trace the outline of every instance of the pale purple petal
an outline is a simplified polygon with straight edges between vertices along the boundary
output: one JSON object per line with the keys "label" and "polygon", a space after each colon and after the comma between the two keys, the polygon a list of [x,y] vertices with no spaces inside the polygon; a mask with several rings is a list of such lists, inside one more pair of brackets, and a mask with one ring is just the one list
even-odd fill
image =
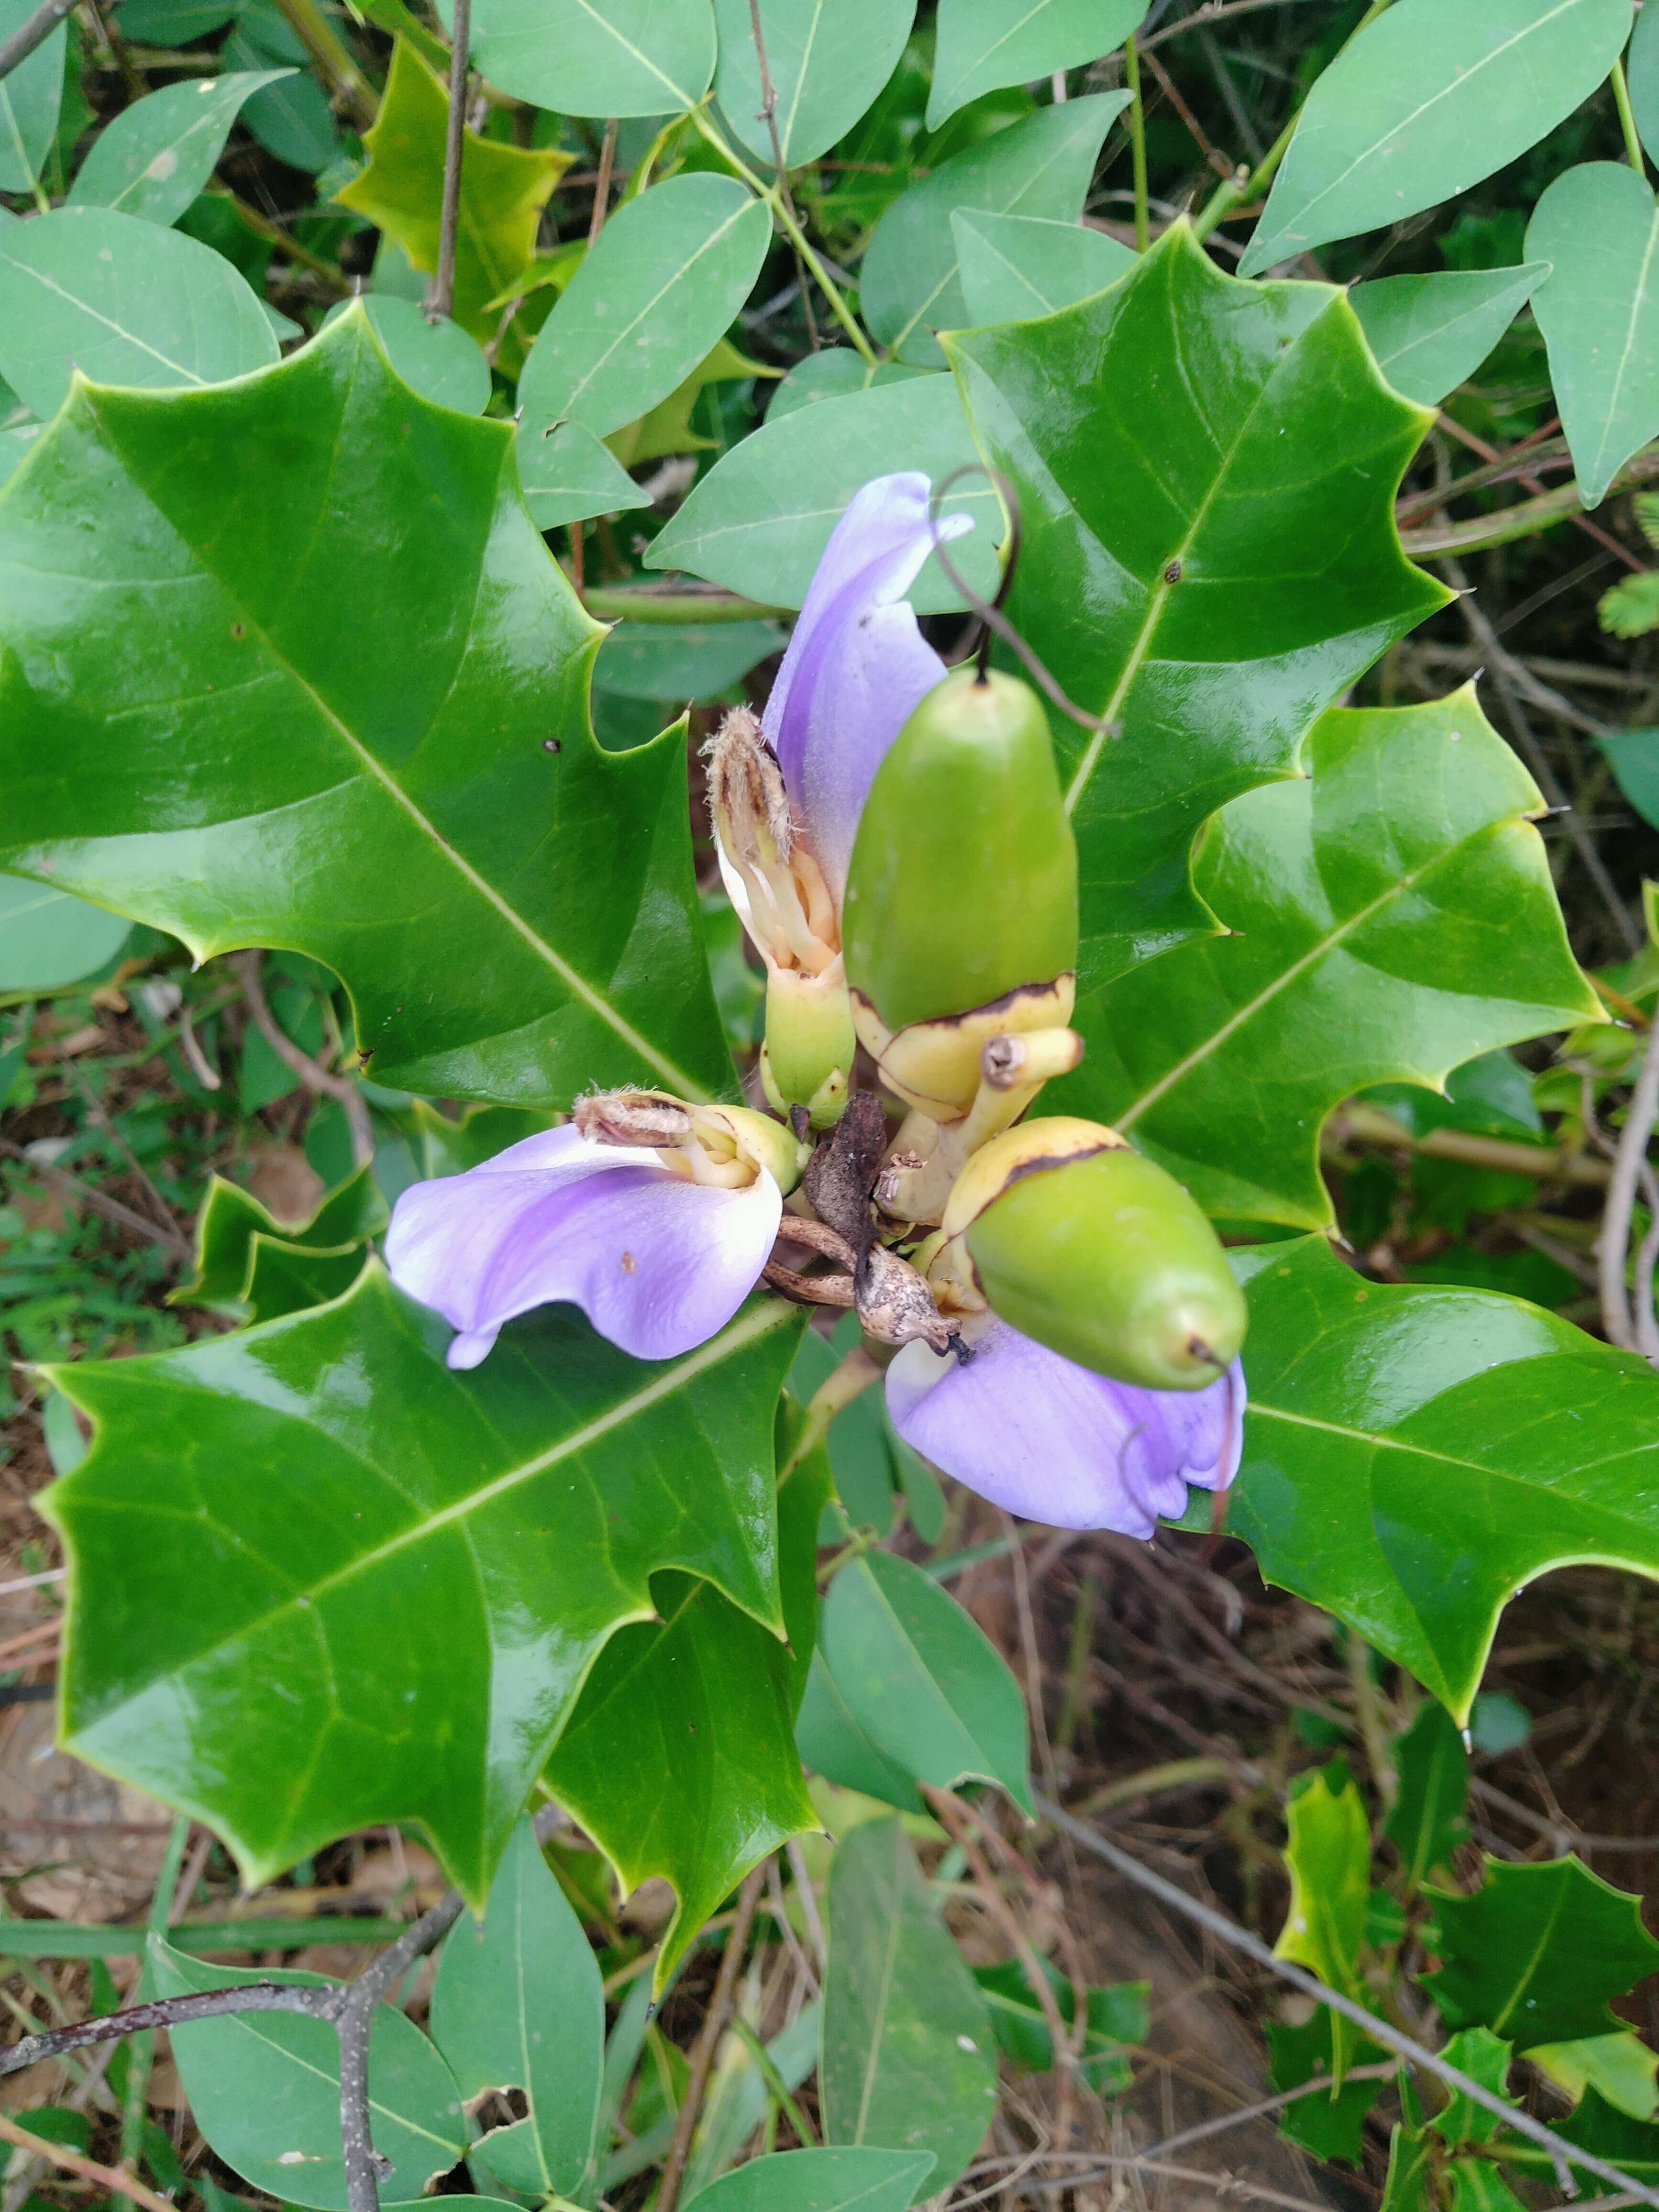
{"label": "pale purple petal", "polygon": [[968,1364],[938,1357],[920,1341],[905,1346],[886,1371],[886,1401],[898,1433],[920,1454],[978,1493],[1021,1516],[1061,1528],[1102,1528],[1149,1539],[1159,1518],[1176,1518],[1186,1506],[1188,1485],[1216,1491],[1231,1484],[1239,1464],[1246,1392],[1240,1363],[1201,1392],[1159,1392],[1114,1382],[1065,1358],[996,1320],[975,1337]]}
{"label": "pale purple petal", "polygon": [[[905,594],[932,549],[935,538],[927,514],[932,486],[926,474],[908,471],[874,480],[858,491],[836,526],[817,568],[763,715],[763,728],[777,756],[793,810],[806,830],[836,899],[841,899],[860,813],[879,763],[917,702],[944,678],[945,664],[921,635]],[[973,526],[969,518],[959,514],[941,519],[939,536],[951,540]]]}
{"label": "pale purple petal", "polygon": [[386,1242],[386,1266],[398,1286],[440,1313],[459,1331],[446,1356],[451,1368],[471,1368],[486,1357],[504,1322],[544,1304],[567,1300],[580,1306],[599,1333],[638,1358],[677,1357],[719,1332],[751,1291],[771,1250],[781,1211],[779,1186],[765,1173],[748,1189],[736,1191],[695,1186],[670,1173],[652,1151],[599,1146],[569,1127],[531,1137],[465,1174],[415,1184],[398,1200]]}

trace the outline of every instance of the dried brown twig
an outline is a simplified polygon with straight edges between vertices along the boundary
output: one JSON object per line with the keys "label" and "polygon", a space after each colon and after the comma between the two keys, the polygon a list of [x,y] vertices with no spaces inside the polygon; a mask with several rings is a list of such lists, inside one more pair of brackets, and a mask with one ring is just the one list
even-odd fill
{"label": "dried brown twig", "polygon": [[254,950],[238,956],[235,963],[253,1019],[274,1053],[313,1094],[335,1098],[343,1107],[349,1127],[355,1166],[362,1167],[373,1160],[375,1148],[368,1107],[358,1085],[350,1078],[331,1072],[308,1055],[283,1031],[270,1011],[261,981],[262,953]]}

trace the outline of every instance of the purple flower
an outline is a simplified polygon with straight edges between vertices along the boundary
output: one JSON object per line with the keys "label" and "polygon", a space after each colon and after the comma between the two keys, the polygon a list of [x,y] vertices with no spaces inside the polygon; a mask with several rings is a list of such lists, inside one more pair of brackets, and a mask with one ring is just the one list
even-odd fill
{"label": "purple flower", "polygon": [[[945,664],[919,631],[914,611],[904,596],[936,542],[927,514],[932,486],[924,473],[908,471],[871,481],[855,495],[836,526],[817,566],[762,720],[777,758],[796,825],[807,835],[838,908],[860,814],[878,765],[916,704],[945,677]],[[942,519],[937,537],[951,540],[973,527],[971,518],[958,514]]]}
{"label": "purple flower", "polygon": [[781,1214],[781,1186],[763,1167],[744,1188],[709,1187],[672,1170],[654,1148],[593,1142],[568,1125],[526,1139],[465,1174],[415,1184],[398,1199],[386,1242],[386,1265],[398,1287],[441,1314],[459,1331],[446,1355],[451,1369],[471,1369],[486,1357],[504,1322],[544,1304],[567,1300],[580,1307],[598,1332],[638,1358],[676,1358],[719,1332],[752,1290],[770,1253]]}
{"label": "purple flower", "polygon": [[886,1371],[887,1403],[898,1433],[927,1459],[993,1502],[1025,1517],[1062,1528],[1108,1529],[1149,1539],[1159,1518],[1177,1516],[1186,1506],[1188,1485],[1213,1491],[1229,1486],[1239,1466],[1246,1389],[1238,1361],[1212,1385],[1197,1392],[1161,1392],[1120,1383],[1079,1366],[993,1318],[977,1331],[969,1327],[973,1354],[965,1365],[937,1356],[921,1342],[905,1346]]}

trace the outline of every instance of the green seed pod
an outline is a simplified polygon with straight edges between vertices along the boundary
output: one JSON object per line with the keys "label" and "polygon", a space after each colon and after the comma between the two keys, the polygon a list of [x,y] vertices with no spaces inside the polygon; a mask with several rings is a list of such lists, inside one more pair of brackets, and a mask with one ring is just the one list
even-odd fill
{"label": "green seed pod", "polygon": [[1198,1389],[1214,1381],[1240,1350],[1247,1323],[1246,1307],[1212,1226],[1188,1194],[1167,1173],[1103,1127],[1056,1117],[1024,1124],[989,1144],[964,1170],[945,1213],[945,1231],[964,1240],[978,1285],[994,1311],[1014,1328],[1078,1364],[1119,1381],[1160,1390]]}
{"label": "green seed pod", "polygon": [[806,1108],[813,1127],[832,1127],[845,1110],[856,1046],[850,1003],[839,963],[824,974],[814,975],[774,967],[768,977],[765,1032],[761,1057],[762,1083],[769,1103],[781,1114],[798,1105]]}
{"label": "green seed pod", "polygon": [[1024,986],[1047,984],[1075,969],[1078,939],[1076,850],[1064,808],[1047,721],[1036,696],[1023,682],[994,672],[981,682],[969,667],[953,672],[919,703],[881,763],[861,813],[843,901],[842,933],[848,980],[890,1030],[966,1013]]}

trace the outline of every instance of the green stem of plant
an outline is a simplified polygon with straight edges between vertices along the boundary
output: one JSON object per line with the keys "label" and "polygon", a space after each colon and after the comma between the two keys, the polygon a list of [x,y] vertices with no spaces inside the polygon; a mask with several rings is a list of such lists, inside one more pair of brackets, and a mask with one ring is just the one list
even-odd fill
{"label": "green stem of plant", "polygon": [[251,230],[275,245],[284,256],[337,287],[341,298],[350,296],[351,286],[339,267],[311,252],[286,230],[240,198],[233,195],[233,203],[240,217]]}
{"label": "green stem of plant", "polygon": [[[1299,106],[1255,168],[1222,181],[1194,222],[1194,236],[1200,240],[1206,237],[1233,207],[1268,184],[1284,159],[1300,120],[1303,108]],[[1341,51],[1345,51],[1390,3],[1391,0],[1373,0]]]}
{"label": "green stem of plant", "polygon": [[1136,251],[1145,253],[1150,243],[1147,170],[1144,113],[1138,52],[1134,37],[1132,33],[1124,43],[1126,80],[1131,96],[1128,121],[1132,155]]}
{"label": "green stem of plant", "polygon": [[[136,2174],[141,2161],[149,2082],[155,2049],[155,2033],[151,2030],[128,2038],[128,2068],[122,2118],[120,2164]],[[164,1936],[170,1923],[173,1905],[191,1825],[190,1815],[176,1815],[155,1883],[147,1923],[149,1932]],[[140,1973],[136,2002],[143,2002],[155,1995],[148,1960]],[[112,2202],[130,2205],[133,2200],[118,2197]]]}
{"label": "green stem of plant", "polygon": [[589,612],[600,620],[626,620],[653,625],[703,625],[778,618],[793,619],[794,610],[720,592],[667,592],[648,588],[596,587],[586,592],[584,603]]}
{"label": "green stem of plant", "polygon": [[1611,73],[1611,81],[1624,138],[1627,158],[1637,174],[1645,179],[1646,172],[1643,149],[1630,98],[1626,74],[1621,58],[1615,58]]}
{"label": "green stem of plant", "polygon": [[781,179],[769,186],[743,161],[700,106],[691,112],[693,122],[705,140],[769,208],[820,288],[835,316],[866,364],[872,368],[878,366],[878,356],[812,247],[781,190]]}
{"label": "green stem of plant", "polygon": [[375,119],[377,103],[372,87],[315,0],[278,0],[278,5],[322,74],[332,94],[360,128],[368,128]]}

